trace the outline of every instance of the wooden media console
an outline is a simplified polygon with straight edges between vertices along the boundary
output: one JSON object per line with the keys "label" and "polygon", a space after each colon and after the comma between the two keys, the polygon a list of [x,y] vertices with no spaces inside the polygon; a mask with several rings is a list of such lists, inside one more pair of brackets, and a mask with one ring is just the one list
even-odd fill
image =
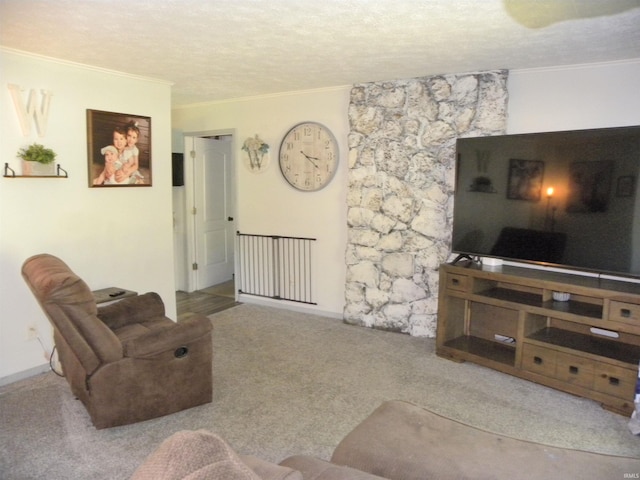
{"label": "wooden media console", "polygon": [[[640,358],[640,284],[543,270],[506,266],[490,269],[475,265],[461,266],[441,265],[436,348],[437,355],[457,361],[469,361],[599,402],[608,409],[628,416],[634,409],[634,397]],[[565,301],[554,300],[554,291],[556,298],[571,297]]]}

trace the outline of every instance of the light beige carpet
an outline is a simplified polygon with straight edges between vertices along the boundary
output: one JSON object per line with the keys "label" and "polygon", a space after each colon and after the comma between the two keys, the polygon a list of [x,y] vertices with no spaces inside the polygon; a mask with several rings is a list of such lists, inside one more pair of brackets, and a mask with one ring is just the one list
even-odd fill
{"label": "light beige carpet", "polygon": [[222,435],[239,454],[251,454],[276,462],[296,453],[314,455],[327,460],[341,439],[385,400],[406,400],[444,416],[489,431],[531,441],[598,452],[640,457],[640,438],[632,436],[627,428],[627,418],[601,409],[596,403],[468,363],[458,364],[435,356],[433,340],[345,325],[338,320],[266,307],[244,304],[213,315],[214,371],[214,394],[213,403],[161,418],[119,428],[95,430],[83,406],[72,396],[65,380],[48,373],[0,388],[0,470],[7,479],[104,479],[127,478],[151,451],[172,433],[185,429],[207,429]]}

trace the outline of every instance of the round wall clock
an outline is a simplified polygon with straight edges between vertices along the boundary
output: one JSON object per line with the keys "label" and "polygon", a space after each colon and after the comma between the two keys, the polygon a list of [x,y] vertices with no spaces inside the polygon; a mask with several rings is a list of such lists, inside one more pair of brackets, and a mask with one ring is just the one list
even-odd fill
{"label": "round wall clock", "polygon": [[336,172],[339,159],[338,144],[332,132],[322,124],[315,122],[304,122],[296,125],[285,135],[280,146],[279,161],[281,171],[285,179],[295,188],[304,191],[317,191],[326,186],[332,179]]}

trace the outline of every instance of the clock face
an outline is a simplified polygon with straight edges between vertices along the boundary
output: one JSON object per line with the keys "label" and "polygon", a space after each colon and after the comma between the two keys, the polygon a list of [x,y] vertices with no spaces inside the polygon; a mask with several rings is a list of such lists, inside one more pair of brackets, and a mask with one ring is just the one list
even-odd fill
{"label": "clock face", "polygon": [[319,190],[328,184],[336,173],[339,158],[337,141],[331,131],[321,124],[314,122],[305,122],[294,126],[284,137],[280,147],[279,160],[281,171],[286,180],[294,187],[303,191],[315,191]]}

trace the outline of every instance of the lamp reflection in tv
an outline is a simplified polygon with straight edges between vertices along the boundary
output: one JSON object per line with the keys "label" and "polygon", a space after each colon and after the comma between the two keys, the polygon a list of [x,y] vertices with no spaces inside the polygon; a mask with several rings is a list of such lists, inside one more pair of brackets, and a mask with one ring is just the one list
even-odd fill
{"label": "lamp reflection in tv", "polygon": [[557,207],[551,205],[551,200],[553,196],[554,192],[554,187],[548,187],[546,191],[547,199],[546,211],[545,216],[545,229],[549,231],[553,232],[555,228],[555,215]]}

